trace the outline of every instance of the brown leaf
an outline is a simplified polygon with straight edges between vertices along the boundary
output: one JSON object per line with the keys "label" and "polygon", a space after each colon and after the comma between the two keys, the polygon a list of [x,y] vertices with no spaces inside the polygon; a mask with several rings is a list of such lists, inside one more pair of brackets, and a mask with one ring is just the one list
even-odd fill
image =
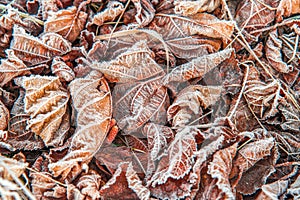
{"label": "brown leaf", "polygon": [[129,199],[127,200],[139,199],[146,200],[150,198],[150,191],[144,186],[143,186],[141,181],[134,170],[131,162],[123,162],[119,164],[118,168],[111,179],[101,188],[100,192],[101,196],[105,199],[111,199],[109,198],[118,199],[125,199],[123,200]]}
{"label": "brown leaf", "polygon": [[[156,121],[153,117],[157,114],[164,115],[164,112],[158,113],[160,109],[164,107],[167,101],[167,91],[165,87],[161,86],[161,77],[157,77],[146,81],[129,84],[123,83],[125,84],[116,85],[114,89],[113,97],[114,103],[114,115],[118,125],[120,129],[124,131],[126,134],[136,130],[142,126],[150,120]],[[162,119],[159,123],[165,123]]]}
{"label": "brown leaf", "polygon": [[153,187],[163,184],[167,182],[169,178],[178,179],[182,178],[189,173],[194,163],[194,154],[197,149],[195,140],[195,136],[197,133],[197,129],[189,127],[186,127],[179,131],[181,132],[176,133],[175,137],[169,145],[167,151],[168,155],[162,158],[158,166],[156,171],[148,182],[147,184]]}
{"label": "brown leaf", "polygon": [[157,14],[153,21],[149,26],[149,28],[156,31],[163,36],[164,40],[174,39],[177,38],[181,38],[194,35],[199,35],[205,38],[206,37],[216,39],[221,39],[223,42],[223,44],[227,44],[233,34],[234,26],[233,22],[229,21],[221,20],[214,16],[209,14],[204,13],[200,13],[195,15],[189,16],[189,18],[183,17],[177,15]]}
{"label": "brown leaf", "polygon": [[149,123],[144,126],[143,131],[146,136],[147,134],[148,146],[148,147],[151,153],[150,152],[150,157],[152,161],[158,160],[166,153],[164,152],[168,147],[168,143],[174,138],[174,134],[171,128],[170,128],[166,126],[158,125],[153,123]]}
{"label": "brown leaf", "polygon": [[109,62],[94,63],[91,67],[94,69],[101,71],[108,80],[108,81],[112,82],[125,83],[129,83],[146,79],[156,76],[165,74],[164,73],[163,69],[155,62],[154,57],[154,53],[147,47],[146,41],[142,40],[142,41],[136,43],[130,48],[115,59]]}
{"label": "brown leaf", "polygon": [[217,179],[216,185],[221,192],[221,196],[225,199],[235,199],[235,195],[234,192],[231,187],[229,180],[230,171],[231,171],[233,163],[232,162],[234,157],[235,157],[237,150],[237,143],[235,143],[235,144],[227,148],[218,151],[213,155],[213,159],[212,160],[209,164],[207,173],[211,175],[212,178]]}
{"label": "brown leaf", "polygon": [[293,69],[294,68],[283,61],[281,50],[282,52],[282,42],[279,38],[278,40],[278,34],[276,29],[269,34],[269,37],[266,43],[265,50],[267,59],[272,67],[279,72],[284,73],[288,73],[292,71]]}
{"label": "brown leaf", "polygon": [[199,118],[202,114],[202,108],[206,110],[209,106],[214,105],[219,98],[223,87],[217,86],[208,86],[196,85],[192,85],[185,88],[179,92],[176,98],[171,106],[169,107],[167,112],[168,116],[168,121],[172,121],[172,127],[183,127],[194,121],[195,119]]}
{"label": "brown leaf", "polygon": [[288,180],[278,180],[272,183],[263,185],[261,189],[263,190],[257,195],[256,200],[266,200],[279,199],[279,196],[283,194],[287,190],[288,184]]}
{"label": "brown leaf", "polygon": [[271,155],[271,149],[273,148],[274,144],[274,138],[269,138],[261,140],[260,140],[247,144],[241,149],[239,150],[236,158],[233,163],[233,168],[230,177],[235,177],[233,176],[238,175],[236,182],[238,182],[240,179],[243,173],[245,172],[253,166],[260,160],[265,158],[267,156]]}
{"label": "brown leaf", "polygon": [[60,10],[56,12],[51,12],[51,13],[44,25],[45,32],[53,32],[62,35],[63,37],[71,42],[75,41],[83,29],[84,28],[87,17],[87,13],[80,11],[78,11],[76,7],[72,6],[74,7],[69,7],[66,9]]}
{"label": "brown leaf", "polygon": [[12,50],[8,50],[6,51],[8,59],[3,60],[1,61],[0,70],[0,86],[2,87],[7,83],[14,79],[15,77],[25,75],[30,74],[30,69],[24,64],[22,60],[15,56],[13,51]]}
{"label": "brown leaf", "polygon": [[67,155],[56,163],[49,164],[49,168],[53,173],[55,177],[61,175],[63,179],[67,178],[74,179],[90,161],[101,146],[105,138],[108,131],[112,113],[111,99],[111,95],[109,87],[105,79],[104,78],[100,78],[96,75],[91,74],[87,77],[73,80],[69,86],[74,107],[76,111],[76,130],[73,136],[70,148]]}
{"label": "brown leaf", "polygon": [[92,19],[92,21],[87,23],[87,27],[89,27],[93,24],[97,25],[98,26],[102,26],[105,22],[109,22],[113,21],[125,10],[123,5],[121,2],[115,1],[109,1],[105,10],[94,15]]}
{"label": "brown leaf", "polygon": [[100,199],[100,192],[99,192],[101,185],[101,176],[95,171],[94,170],[90,170],[88,173],[80,177],[76,186],[80,191],[81,194],[85,195],[85,198],[96,199]]}
{"label": "brown leaf", "polygon": [[55,58],[54,58],[52,62],[51,69],[52,73],[59,77],[60,79],[60,80],[69,82],[73,80],[75,78],[75,74],[73,70],[64,62],[57,57]]}
{"label": "brown leaf", "polygon": [[194,59],[189,62],[176,67],[169,73],[164,77],[163,81],[165,85],[167,85],[172,82],[182,82],[187,81],[194,78],[200,78],[212,69],[217,66],[221,63],[226,59],[230,57],[234,50],[232,49],[225,49],[225,50],[215,53],[207,55],[197,58]]}
{"label": "brown leaf", "polygon": [[[26,128],[27,130],[31,130],[42,138],[44,142],[47,146],[58,145],[62,143],[65,136],[65,134],[60,134],[59,130],[66,112],[69,96],[67,92],[63,87],[61,83],[57,77],[43,76],[35,75],[37,76],[23,77],[18,78],[15,82],[26,90],[24,103],[25,101],[24,110],[26,114],[30,115],[30,119]],[[68,131],[68,124],[67,127],[63,127]]]}
{"label": "brown leaf", "polygon": [[30,66],[43,63],[50,61],[53,57],[57,56],[62,55],[70,51],[71,51],[71,47],[70,43],[59,35],[54,33],[48,33],[41,36],[41,39],[36,38],[26,33],[25,30],[20,27],[15,26],[13,33],[13,40],[10,48],[14,50],[14,54],[26,64]]}
{"label": "brown leaf", "polygon": [[212,0],[214,1],[208,0],[189,1],[178,0],[176,0],[174,1],[175,9],[175,13],[181,15],[186,16],[193,15],[197,13],[208,12],[212,12],[217,8],[220,6],[221,2],[220,0]]}
{"label": "brown leaf", "polygon": [[55,0],[39,0],[40,7],[40,11],[42,14],[43,20],[47,20],[48,16],[49,18],[49,13],[53,12],[57,12],[61,6],[59,5],[59,1]]}
{"label": "brown leaf", "polygon": [[287,194],[291,194],[292,195],[296,198],[299,198],[300,196],[300,176],[299,174],[295,181],[291,184],[287,190]]}
{"label": "brown leaf", "polygon": [[9,119],[10,116],[9,111],[6,107],[2,102],[0,99],[0,130],[5,130],[7,128]]}
{"label": "brown leaf", "polygon": [[277,9],[276,15],[277,21],[282,21],[283,17],[288,17],[294,14],[299,14],[300,12],[300,1],[298,0],[281,0]]}
{"label": "brown leaf", "polygon": [[149,24],[153,19],[155,15],[155,10],[151,2],[152,1],[146,0],[132,0],[132,1],[134,5],[136,10],[136,13],[135,17],[136,21],[139,25],[139,26],[143,27]]}

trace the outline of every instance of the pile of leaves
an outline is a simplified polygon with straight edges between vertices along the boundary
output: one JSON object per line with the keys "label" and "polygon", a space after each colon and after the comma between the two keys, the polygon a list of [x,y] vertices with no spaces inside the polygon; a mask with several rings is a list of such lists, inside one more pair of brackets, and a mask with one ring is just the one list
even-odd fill
{"label": "pile of leaves", "polygon": [[195,0],[74,0],[20,0],[8,1],[2,0],[0,6],[0,54],[2,58],[0,66],[0,199],[216,199],[300,199],[300,177],[299,173],[300,155],[300,50],[300,0],[294,0]]}

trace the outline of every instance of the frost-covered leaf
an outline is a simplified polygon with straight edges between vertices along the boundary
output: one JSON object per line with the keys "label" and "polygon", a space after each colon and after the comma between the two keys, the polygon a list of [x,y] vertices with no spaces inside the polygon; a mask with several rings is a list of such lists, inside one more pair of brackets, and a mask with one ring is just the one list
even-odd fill
{"label": "frost-covered leaf", "polygon": [[282,42],[279,38],[278,40],[278,34],[276,29],[269,34],[269,37],[266,43],[265,49],[266,53],[267,60],[268,60],[271,66],[279,72],[284,73],[288,73],[292,71],[293,69],[294,68],[283,61],[281,50],[282,52]]}
{"label": "frost-covered leaf", "polygon": [[100,198],[100,192],[99,192],[101,185],[101,177],[96,171],[90,170],[88,173],[80,177],[76,186],[80,191],[81,194],[85,195],[85,198],[98,199]]}
{"label": "frost-covered leaf", "polygon": [[214,68],[224,61],[226,59],[230,57],[234,50],[229,48],[230,49],[228,49],[211,54],[202,56],[203,57],[196,58],[187,63],[180,65],[176,67],[169,73],[165,76],[163,80],[166,85],[172,82],[182,82],[187,81],[194,78],[200,78]]}
{"label": "frost-covered leaf", "polygon": [[149,49],[145,40],[136,43],[130,48],[128,50],[121,54],[115,59],[109,62],[105,62],[96,63],[91,66],[94,69],[101,71],[104,75],[110,82],[127,83],[138,81],[150,78],[156,76],[165,74],[164,73],[163,69],[155,62],[154,58],[155,56],[153,52]]}
{"label": "frost-covered leaf", "polygon": [[282,104],[278,106],[278,111],[279,109],[282,114],[282,120],[280,124],[283,130],[291,130],[299,133],[300,131],[300,111],[287,102],[286,103],[282,103]]}
{"label": "frost-covered leaf", "polygon": [[258,200],[272,200],[279,199],[279,196],[286,192],[288,185],[288,180],[278,180],[274,182],[269,184],[266,184],[261,187],[261,191],[255,199]]}
{"label": "frost-covered leaf", "polygon": [[281,0],[278,7],[277,6],[276,18],[277,16],[277,21],[282,21],[283,17],[288,17],[294,14],[299,14],[300,12],[300,1],[298,0]]}
{"label": "frost-covered leaf", "polygon": [[136,11],[135,17],[136,21],[139,25],[143,27],[149,24],[153,19],[155,15],[155,11],[156,12],[150,0],[132,0],[133,3],[135,7]]}
{"label": "frost-covered leaf", "polygon": [[52,73],[59,77],[61,80],[69,82],[73,80],[75,78],[75,74],[73,70],[64,62],[62,61],[57,57],[55,58],[54,58],[52,63],[51,68]]}
{"label": "frost-covered leaf", "polygon": [[260,140],[247,144],[242,148],[238,151],[236,159],[233,162],[233,168],[231,173],[231,177],[238,176],[236,182],[239,181],[243,173],[244,173],[250,168],[256,164],[259,161],[270,155],[271,155],[271,149],[273,148],[274,144],[274,138],[269,138],[261,140]]}
{"label": "frost-covered leaf", "polygon": [[43,20],[47,20],[48,16],[49,18],[49,13],[53,12],[57,12],[59,10],[60,6],[58,1],[56,0],[39,0],[39,2],[40,8],[39,8],[42,15]]}
{"label": "frost-covered leaf", "polygon": [[194,154],[197,149],[196,145],[195,136],[198,130],[194,128],[190,127],[184,127],[180,132],[176,133],[175,137],[169,145],[167,151],[167,155],[161,159],[160,163],[159,163],[156,171],[151,178],[147,184],[153,187],[163,184],[167,182],[168,178],[179,179],[183,177],[189,173],[194,163]]}
{"label": "frost-covered leaf", "polygon": [[278,109],[279,101],[283,98],[280,93],[281,92],[281,88],[278,82],[279,81],[274,80],[274,81],[268,83],[262,82],[258,80],[251,80],[247,82],[244,93],[244,97],[245,97],[250,107],[254,112],[260,119],[266,119],[271,117],[275,115],[278,113]]}
{"label": "frost-covered leaf", "polygon": [[181,38],[194,35],[199,35],[205,38],[221,39],[226,45],[230,39],[231,35],[233,34],[234,26],[233,22],[224,20],[221,20],[214,16],[206,13],[199,13],[188,17],[189,18],[176,15],[162,14],[158,14],[154,19],[149,26],[149,28],[156,31],[163,36],[164,39],[167,40],[177,38]]}
{"label": "frost-covered leaf", "polygon": [[213,11],[220,6],[221,1],[219,0],[198,0],[194,1],[184,0],[176,0],[174,1],[175,7],[175,13],[181,15],[186,16],[193,15],[197,13],[206,12],[211,12]]}
{"label": "frost-covered leaf", "polygon": [[19,76],[30,74],[30,68],[26,68],[28,67],[23,63],[24,62],[15,56],[13,51],[12,50],[8,50],[6,51],[8,59],[2,60],[1,59],[0,72],[0,86],[2,87],[7,83],[16,77]]}
{"label": "frost-covered leaf", "polygon": [[[163,86],[161,86],[161,77],[156,77],[156,78],[141,82],[129,84],[120,84],[115,86],[113,95],[114,105],[114,115],[118,125],[120,129],[127,133],[134,131],[139,128],[150,120],[155,121],[153,118],[156,114],[160,115],[164,115],[164,113],[159,113],[161,108],[164,108],[167,100],[167,89]],[[164,123],[164,121],[160,121],[160,123]]]}
{"label": "frost-covered leaf", "polygon": [[109,22],[113,21],[124,11],[124,7],[122,3],[117,1],[109,1],[107,5],[105,10],[94,15],[90,23],[89,21],[87,25],[88,27],[94,24],[98,26],[102,26],[105,22]]}
{"label": "frost-covered leaf", "polygon": [[235,157],[237,150],[237,143],[235,143],[235,144],[227,148],[217,151],[213,156],[213,160],[209,163],[208,168],[208,174],[210,174],[212,178],[217,179],[216,185],[221,192],[221,196],[225,199],[235,199],[235,195],[233,190],[232,189],[230,184],[229,179],[230,172],[232,168],[232,162],[234,157]]}
{"label": "frost-covered leaf", "polygon": [[172,127],[183,127],[198,118],[202,115],[202,108],[206,110],[209,106],[214,105],[219,98],[223,87],[217,86],[208,86],[196,85],[192,85],[185,88],[179,92],[176,98],[172,104],[168,109],[168,121],[172,121]]}
{"label": "frost-covered leaf", "polygon": [[[67,117],[66,115],[67,105],[69,98],[68,92],[66,90],[62,85],[58,77],[47,76],[43,76],[35,75],[36,76],[25,77],[21,77],[15,80],[16,83],[21,86],[26,90],[24,103],[24,110],[26,114],[30,115],[30,119],[26,128],[28,131],[29,129],[42,138],[44,142],[47,146],[58,145],[62,143],[65,136],[65,134],[69,127],[69,125],[63,126],[63,117]],[[64,131],[59,129],[65,129]]]}
{"label": "frost-covered leaf", "polygon": [[287,190],[287,194],[293,195],[294,197],[299,198],[300,196],[300,176],[299,174],[295,181],[291,184]]}
{"label": "frost-covered leaf", "polygon": [[6,129],[8,125],[9,119],[10,116],[9,111],[6,107],[2,102],[0,99],[0,130],[4,130]]}
{"label": "frost-covered leaf", "polygon": [[49,164],[49,168],[53,173],[55,177],[60,175],[64,178],[67,177],[73,179],[81,172],[83,167],[88,163],[100,148],[105,138],[109,128],[112,112],[112,105],[110,89],[105,79],[93,74],[90,74],[90,76],[73,80],[69,86],[72,98],[73,106],[76,112],[76,130],[72,138],[71,145],[67,155],[57,162]]}
{"label": "frost-covered leaf", "polygon": [[150,152],[150,157],[152,161],[158,160],[163,156],[165,152],[164,151],[168,148],[168,144],[170,141],[174,136],[172,129],[166,126],[154,124],[155,123],[149,123],[144,126],[143,131],[146,136],[147,134],[148,146],[148,147],[151,153]]}
{"label": "frost-covered leaf", "polygon": [[85,22],[87,18],[87,13],[80,11],[79,12],[75,6],[66,9],[60,10],[56,12],[51,12],[50,15],[44,25],[45,32],[53,32],[62,35],[63,37],[71,42],[75,41],[84,27],[85,26]]}
{"label": "frost-covered leaf", "polygon": [[28,163],[22,161],[18,161],[17,159],[10,158],[0,155],[0,177],[11,181],[15,179],[13,178],[19,177],[25,172],[26,168],[28,165]]}
{"label": "frost-covered leaf", "polygon": [[20,27],[14,26],[13,36],[13,40],[11,44],[11,48],[14,52],[14,54],[26,64],[30,66],[39,64],[44,63],[51,60],[53,57],[57,56],[62,55],[70,51],[71,51],[71,47],[70,43],[59,35],[55,33],[47,33],[41,36],[41,38],[39,39],[30,35],[26,33],[24,29]]}
{"label": "frost-covered leaf", "polygon": [[116,198],[121,199],[139,199],[146,200],[150,198],[150,191],[144,186],[143,186],[142,182],[135,171],[134,170],[131,162],[123,162],[119,164],[118,168],[111,179],[101,188],[100,192],[101,196],[105,199],[113,198],[116,199]]}

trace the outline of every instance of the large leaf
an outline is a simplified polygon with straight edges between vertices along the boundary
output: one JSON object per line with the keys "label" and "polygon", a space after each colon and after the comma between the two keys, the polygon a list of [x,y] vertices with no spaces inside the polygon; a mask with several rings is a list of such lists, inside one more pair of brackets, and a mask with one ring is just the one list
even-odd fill
{"label": "large leaf", "polygon": [[[116,85],[114,89],[113,97],[114,101],[114,117],[116,118],[118,125],[125,133],[129,133],[136,130],[150,120],[157,120],[156,114],[160,115],[164,115],[164,112],[160,113],[158,112],[165,107],[167,96],[167,91],[165,87],[161,85],[161,77],[157,77],[143,82],[129,84],[123,83],[125,84]],[[160,123],[164,123],[164,121],[160,121]]]}
{"label": "large leaf", "polygon": [[[24,110],[26,114],[30,115],[30,119],[26,128],[31,130],[42,138],[44,142],[47,146],[54,145],[54,146],[62,143],[65,135],[60,132],[61,127],[67,108],[67,104],[69,99],[69,95],[57,77],[35,75],[35,76],[26,77],[22,77],[18,78],[15,82],[26,90],[25,97],[25,101]],[[68,129],[68,124],[67,127],[62,127]]]}
{"label": "large leaf", "polygon": [[70,89],[73,105],[76,111],[76,131],[72,138],[71,145],[67,155],[57,162],[49,165],[49,169],[53,172],[54,176],[62,175],[63,179],[67,177],[71,179],[75,178],[81,171],[83,166],[90,162],[92,158],[100,148],[105,138],[109,128],[112,112],[112,106],[110,89],[105,79],[91,75],[88,77],[73,80],[70,84]]}
{"label": "large leaf", "polygon": [[87,19],[87,13],[80,11],[78,11],[76,7],[69,7],[69,8],[57,11],[58,12],[51,12],[50,15],[44,25],[45,31],[46,32],[52,32],[57,33],[61,35],[66,39],[72,42],[79,36],[81,30],[84,28],[86,19]]}
{"label": "large leaf", "polygon": [[27,34],[23,28],[15,26],[13,33],[13,40],[11,44],[11,49],[14,50],[14,54],[19,58],[26,64],[30,66],[43,63],[50,61],[53,57],[57,56],[62,55],[70,51],[71,51],[71,47],[70,43],[61,36],[57,34],[53,33],[47,33],[41,36],[41,38],[39,39],[28,34]]}
{"label": "large leaf", "polygon": [[148,48],[145,40],[136,43],[130,48],[125,52],[120,55],[115,59],[109,62],[104,62],[96,63],[91,66],[94,69],[101,71],[104,75],[110,82],[127,83],[147,79],[151,77],[157,76],[160,74],[164,74],[163,69],[155,62],[154,57],[154,53]]}
{"label": "large leaf", "polygon": [[182,82],[187,81],[194,78],[201,78],[207,73],[211,70],[216,67],[226,59],[230,57],[234,50],[229,48],[219,52],[207,55],[202,56],[194,59],[189,62],[176,67],[169,73],[164,77],[164,84],[168,84],[171,82]]}

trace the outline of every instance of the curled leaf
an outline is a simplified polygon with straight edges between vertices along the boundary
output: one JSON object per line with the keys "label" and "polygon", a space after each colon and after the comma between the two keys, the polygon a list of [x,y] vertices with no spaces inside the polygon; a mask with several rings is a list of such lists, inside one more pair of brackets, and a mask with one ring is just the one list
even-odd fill
{"label": "curled leaf", "polygon": [[277,21],[282,21],[283,16],[284,17],[288,17],[294,14],[299,14],[300,12],[300,1],[298,0],[281,0],[278,7],[277,6],[276,18],[277,16]]}
{"label": "curled leaf", "polygon": [[91,75],[88,77],[73,80],[69,85],[73,103],[73,105],[76,111],[76,130],[73,136],[70,148],[66,156],[57,162],[49,164],[49,168],[53,173],[55,177],[60,175],[64,178],[69,177],[67,178],[74,179],[79,174],[100,148],[105,138],[108,131],[112,113],[111,99],[111,95],[109,87],[105,79],[103,78],[94,77]]}
{"label": "curled leaf", "polygon": [[51,71],[62,80],[69,82],[73,80],[75,78],[75,74],[73,70],[64,62],[59,59],[60,58],[56,58],[58,57],[54,58],[51,67]]}
{"label": "curled leaf", "polygon": [[[55,146],[63,142],[65,135],[60,132],[61,127],[67,108],[67,103],[69,99],[69,96],[66,90],[62,85],[58,77],[44,76],[35,75],[35,76],[26,77],[22,77],[18,78],[15,82],[26,90],[25,99],[24,112],[30,115],[30,119],[26,128],[31,130],[42,138],[44,142],[47,146],[51,145]],[[68,124],[66,129],[68,131]]]}
{"label": "curled leaf", "polygon": [[124,8],[123,4],[117,1],[109,1],[107,5],[107,7],[104,11],[100,12],[93,16],[93,17],[92,21],[87,24],[87,26],[92,26],[90,25],[94,24],[98,26],[101,26],[106,22],[114,21],[124,10]]}
{"label": "curled leaf", "polygon": [[79,12],[75,6],[66,9],[60,10],[56,12],[51,12],[50,15],[44,25],[45,31],[46,32],[53,32],[62,35],[63,37],[71,42],[75,41],[78,36],[83,29],[85,25],[85,22],[87,18],[87,13],[80,11]]}
{"label": "curled leaf", "polygon": [[213,11],[220,6],[221,1],[219,0],[212,0],[214,1],[208,0],[199,0],[195,1],[183,0],[176,0],[174,1],[175,7],[175,13],[181,15],[186,16],[193,15],[197,13],[206,12],[211,12]]}
{"label": "curled leaf", "polygon": [[155,10],[151,2],[152,1],[146,0],[134,0],[132,1],[134,5],[136,10],[136,14],[135,17],[136,21],[139,25],[143,27],[149,24],[153,19],[155,14]]}
{"label": "curled leaf", "polygon": [[172,121],[172,127],[183,127],[198,118],[202,113],[202,109],[200,108],[206,109],[210,106],[216,103],[216,102],[220,97],[221,92],[222,88],[218,86],[208,86],[196,85],[192,85],[187,87],[180,91],[173,103],[168,109],[168,121]]}
{"label": "curled leaf", "polygon": [[8,125],[9,117],[10,116],[9,111],[6,107],[2,102],[0,99],[0,129],[1,131],[6,129]]}
{"label": "curled leaf", "polygon": [[13,40],[11,45],[11,49],[13,49],[15,55],[19,58],[26,64],[30,66],[43,63],[50,61],[53,57],[57,56],[62,55],[70,51],[71,51],[71,47],[70,43],[59,35],[54,33],[49,33],[45,34],[39,39],[32,36],[26,33],[25,30],[20,27],[15,26],[13,33]]}
{"label": "curled leaf", "polygon": [[271,66],[279,72],[284,73],[288,73],[292,71],[293,69],[294,68],[290,65],[289,65],[282,60],[282,52],[281,54],[282,46],[282,41],[279,39],[278,38],[277,30],[273,30],[269,35],[269,37],[267,41],[265,49],[266,53],[267,60],[268,60]]}

